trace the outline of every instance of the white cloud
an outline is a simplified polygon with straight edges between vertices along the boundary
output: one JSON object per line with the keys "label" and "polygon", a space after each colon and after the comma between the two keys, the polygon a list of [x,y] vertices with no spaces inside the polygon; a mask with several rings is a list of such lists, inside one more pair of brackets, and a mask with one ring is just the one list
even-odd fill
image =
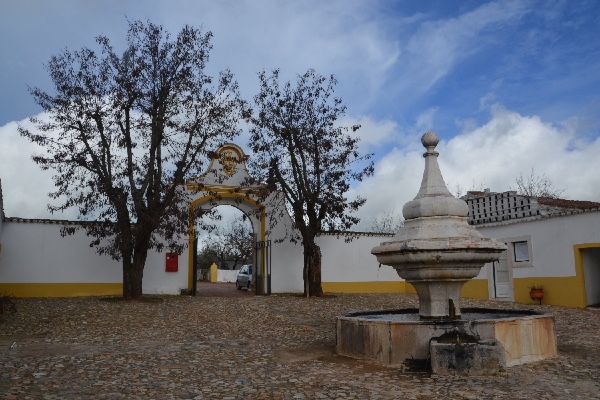
{"label": "white cloud", "polygon": [[[538,174],[547,176],[557,188],[566,188],[565,197],[573,199],[600,201],[600,177],[597,173],[600,168],[600,139],[586,140],[576,135],[576,124],[570,119],[557,126],[544,121],[539,116],[525,116],[496,104],[491,106],[489,120],[484,124],[462,133],[447,141],[441,141],[437,148],[440,154],[439,162],[444,177],[451,191],[458,185],[465,189],[471,189],[474,184],[482,184],[497,192],[508,190],[521,172],[527,174],[533,167]],[[375,174],[355,187],[350,195],[360,195],[367,198],[367,204],[359,211],[363,221],[356,229],[369,229],[374,217],[394,209],[399,213],[404,204],[414,198],[419,188],[423,170],[422,148],[417,137],[400,132],[394,121],[377,121],[365,116],[357,118],[346,118],[344,124],[361,123],[363,127],[361,135],[366,146],[380,146],[386,143],[400,143],[410,137],[414,142],[407,146],[399,144],[388,151],[378,150]],[[47,218],[76,219],[76,209],[61,215],[50,215],[45,206],[49,201],[47,194],[54,190],[50,171],[42,171],[31,160],[31,153],[42,152],[40,148],[20,137],[17,131],[17,123],[13,122],[0,127],[2,142],[0,149],[0,178],[2,182],[6,215],[30,218]],[[18,123],[31,129],[31,124],[26,120]],[[416,127],[407,129],[412,132]]]}
{"label": "white cloud", "polygon": [[434,20],[424,22],[409,40],[403,53],[399,60],[405,79],[399,82],[400,91],[414,95],[420,95],[428,91],[441,79],[448,75],[456,66],[461,61],[474,54],[483,47],[490,44],[494,39],[493,35],[485,34],[503,24],[515,24],[527,11],[525,2],[511,1],[485,3],[473,10],[456,17],[434,21]]}
{"label": "white cloud", "polygon": [[[565,189],[564,197],[579,200],[600,201],[600,177],[597,173],[600,168],[600,138],[590,141],[585,141],[574,134],[571,124],[557,126],[543,121],[537,116],[525,116],[496,104],[491,107],[491,116],[487,123],[472,130],[460,134],[447,141],[441,141],[436,150],[440,153],[439,163],[444,178],[451,192],[457,185],[464,189],[472,189],[473,184],[482,184],[496,192],[509,190],[520,173],[528,174],[532,167],[538,175],[545,175],[558,188]],[[422,176],[424,163],[421,155],[424,150],[419,151],[394,148],[377,162],[375,175],[360,183],[353,192],[367,198],[367,203],[360,212],[363,220],[357,229],[368,229],[374,217],[392,209],[400,210],[402,206],[417,194]]]}
{"label": "white cloud", "polygon": [[[600,144],[589,137],[597,137],[597,97],[574,91],[564,91],[568,96],[543,96],[526,86],[507,94],[507,85],[525,72],[538,74],[541,66],[563,72],[551,75],[546,86],[552,88],[564,74],[561,86],[573,87],[567,78],[576,78],[594,92],[597,44],[592,41],[580,51],[590,59],[573,58],[564,48],[540,39],[534,43],[560,59],[551,63],[532,63],[526,45],[498,46],[498,54],[492,63],[495,68],[514,58],[523,64],[509,64],[499,75],[485,60],[477,60],[477,52],[496,48],[494,44],[541,29],[552,35],[561,22],[543,25],[526,16],[540,11],[529,2],[501,1],[469,4],[439,12],[433,7],[412,7],[392,6],[387,2],[370,2],[346,0],[291,2],[260,0],[203,2],[182,0],[177,8],[164,1],[151,1],[142,9],[132,2],[124,2],[117,7],[97,7],[73,1],[68,8],[37,8],[33,15],[27,6],[10,6],[15,10],[0,28],[11,34],[3,36],[11,57],[1,67],[20,72],[21,76],[6,74],[9,83],[19,81],[19,85],[5,89],[4,111],[17,102],[27,83],[47,89],[41,63],[65,46],[74,49],[93,44],[93,36],[106,34],[117,48],[122,48],[126,26],[125,15],[131,19],[148,19],[162,25],[174,35],[187,23],[214,32],[213,48],[208,66],[212,75],[229,66],[239,81],[243,96],[249,101],[257,91],[256,71],[278,67],[282,68],[282,78],[291,80],[311,67],[325,75],[334,73],[339,82],[335,93],[347,103],[352,114],[340,121],[340,125],[360,124],[361,151],[374,151],[377,168],[375,175],[354,189],[369,200],[362,212],[366,220],[384,210],[399,209],[417,193],[422,172],[420,135],[427,130],[446,129],[445,121],[455,120],[461,134],[439,144],[441,168],[449,184],[470,188],[473,183],[483,183],[495,191],[507,190],[518,174],[532,167],[565,189],[570,198],[599,200],[596,156]],[[0,178],[3,184],[6,211],[8,215],[31,217],[49,216],[46,211],[47,193],[53,190],[50,172],[42,172],[29,158],[38,148],[17,135],[15,122],[0,127]],[[454,79],[454,74],[466,59],[475,59],[482,75],[492,80],[454,88],[452,92],[436,93],[436,88]],[[65,22],[58,31],[47,28],[56,19]],[[492,114],[485,124],[476,120],[488,110]],[[561,71],[569,59],[578,69]],[[13,69],[17,62],[30,66],[29,70]],[[247,141],[247,133],[235,141],[243,147]],[[517,111],[503,109],[494,102],[503,102]],[[36,113],[29,108],[13,117]],[[514,99],[527,99],[527,106],[516,104]],[[526,116],[519,113],[527,112],[551,117]],[[48,35],[34,35],[39,30],[52,32]],[[21,23],[33,17],[34,24]],[[538,79],[523,79],[528,83],[535,83]],[[420,105],[420,97],[431,99]],[[416,116],[413,107],[423,111]],[[578,116],[565,120],[566,114]],[[71,18],[61,17],[67,11]]]}
{"label": "white cloud", "polygon": [[[295,76],[311,68],[324,75],[333,74],[351,90],[353,102],[368,102],[384,82],[383,73],[393,66],[399,55],[398,43],[388,36],[380,18],[373,18],[377,8],[367,3],[356,1],[332,1],[286,2],[262,0],[236,2],[233,8],[231,2],[190,3],[190,7],[197,9],[203,15],[204,29],[214,32],[210,68],[221,69],[229,66],[236,75],[245,93],[252,93],[257,83],[256,73],[263,69],[281,68],[284,80],[295,80]],[[185,16],[179,15],[168,28],[173,32],[177,31]],[[351,98],[345,93],[339,93],[345,98]]]}
{"label": "white cloud", "polygon": [[34,129],[33,125],[27,120],[12,122],[0,127],[0,177],[2,185],[5,215],[9,217],[38,218],[75,219],[77,210],[68,211],[60,214],[50,214],[46,208],[50,200],[47,194],[55,190],[52,179],[52,171],[43,171],[32,161],[31,156],[35,153],[41,153],[43,149],[20,136],[17,130],[19,124],[29,129]]}
{"label": "white cloud", "polygon": [[431,130],[435,126],[434,121],[435,115],[439,108],[437,107],[431,107],[417,116],[416,125],[415,123],[415,128],[420,131],[424,131]]}
{"label": "white cloud", "polygon": [[377,121],[369,116],[359,116],[355,117],[351,116],[345,116],[337,121],[339,126],[351,127],[355,125],[360,125],[360,129],[354,132],[351,130],[347,133],[353,136],[359,136],[361,140],[360,145],[364,152],[372,148],[388,143],[397,143],[400,135],[396,122],[392,120],[385,120]]}

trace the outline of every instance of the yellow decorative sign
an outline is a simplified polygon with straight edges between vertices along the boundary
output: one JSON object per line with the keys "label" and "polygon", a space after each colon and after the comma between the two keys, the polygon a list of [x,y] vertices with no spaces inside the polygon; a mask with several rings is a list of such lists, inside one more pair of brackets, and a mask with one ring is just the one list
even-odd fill
{"label": "yellow decorative sign", "polygon": [[237,168],[237,165],[239,162],[238,158],[234,155],[233,151],[229,150],[224,150],[221,154],[220,161],[222,165],[223,170],[227,176],[231,176],[234,174]]}

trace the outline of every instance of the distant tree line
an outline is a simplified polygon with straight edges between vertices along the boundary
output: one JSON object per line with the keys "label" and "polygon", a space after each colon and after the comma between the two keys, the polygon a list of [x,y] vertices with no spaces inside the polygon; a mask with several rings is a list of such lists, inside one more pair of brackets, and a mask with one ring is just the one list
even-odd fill
{"label": "distant tree line", "polygon": [[252,263],[253,250],[254,243],[253,232],[249,222],[244,217],[238,217],[233,220],[233,222],[224,228],[218,228],[213,231],[204,239],[198,249],[197,263],[196,267],[200,269],[208,269],[214,262],[222,269],[229,269],[225,266],[231,266],[231,269],[237,269],[239,266]]}

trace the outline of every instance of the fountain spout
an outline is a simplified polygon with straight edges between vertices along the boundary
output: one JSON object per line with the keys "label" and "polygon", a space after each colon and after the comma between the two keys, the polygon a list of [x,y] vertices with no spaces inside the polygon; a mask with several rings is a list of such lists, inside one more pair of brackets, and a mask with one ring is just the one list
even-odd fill
{"label": "fountain spout", "polygon": [[481,268],[486,263],[498,260],[500,253],[507,248],[503,243],[484,237],[467,223],[468,208],[465,202],[454,197],[448,190],[442,176],[437,160],[439,153],[434,150],[440,140],[434,132],[426,132],[420,141],[427,150],[424,154],[425,166],[421,186],[415,198],[403,206],[405,225],[394,237],[392,241],[382,243],[371,250],[380,263],[395,268],[399,276],[414,286],[419,298],[419,312],[421,319],[440,319],[445,320],[460,319],[460,293],[464,283],[478,275]]}

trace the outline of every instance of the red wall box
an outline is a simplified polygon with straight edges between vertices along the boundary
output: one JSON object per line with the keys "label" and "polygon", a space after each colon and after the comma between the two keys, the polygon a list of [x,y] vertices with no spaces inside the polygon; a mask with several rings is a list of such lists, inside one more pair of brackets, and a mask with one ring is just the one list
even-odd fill
{"label": "red wall box", "polygon": [[166,253],[166,272],[177,272],[178,270],[178,254],[176,253]]}

